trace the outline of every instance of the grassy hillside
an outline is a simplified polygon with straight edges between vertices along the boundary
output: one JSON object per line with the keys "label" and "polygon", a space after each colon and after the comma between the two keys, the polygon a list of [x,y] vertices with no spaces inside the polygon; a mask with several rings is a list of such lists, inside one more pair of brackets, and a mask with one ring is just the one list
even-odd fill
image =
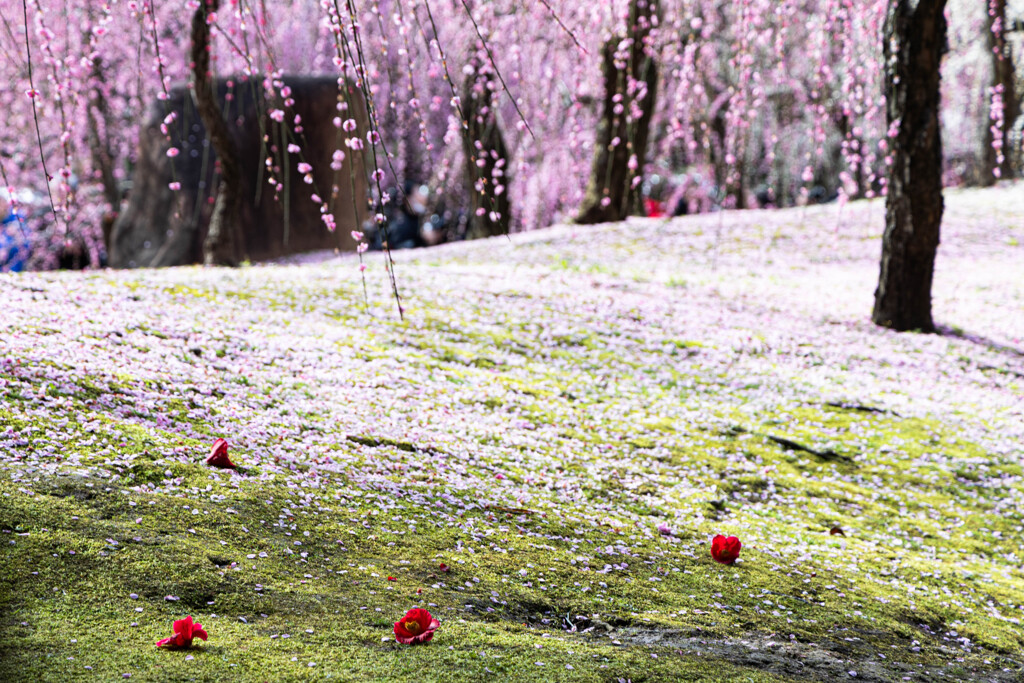
{"label": "grassy hillside", "polygon": [[[400,321],[379,258],[370,258],[368,304],[353,260],[320,256],[259,268],[0,275],[0,679],[284,680],[565,681],[1021,680],[1024,635],[1024,192],[1018,187],[950,195],[934,295],[942,335],[894,334],[869,324],[880,242],[882,204],[716,215],[585,228],[567,227],[395,256],[406,317]],[[443,622],[429,646],[395,644],[391,625],[413,606],[426,607]],[[205,625],[211,640],[189,653],[154,648],[186,613]],[[733,567],[712,562],[708,545],[716,533],[739,536],[745,547]],[[215,437],[227,438],[238,472],[213,469],[202,463]]]}

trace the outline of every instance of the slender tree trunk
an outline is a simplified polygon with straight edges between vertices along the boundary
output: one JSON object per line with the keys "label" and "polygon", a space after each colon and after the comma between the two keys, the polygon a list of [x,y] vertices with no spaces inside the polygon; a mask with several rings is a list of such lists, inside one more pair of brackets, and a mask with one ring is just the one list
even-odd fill
{"label": "slender tree trunk", "polygon": [[216,95],[214,80],[210,65],[211,39],[207,16],[219,9],[220,0],[203,0],[193,15],[191,56],[195,95],[199,114],[216,154],[221,176],[207,235],[203,247],[204,264],[236,266],[239,262],[237,239],[239,228],[241,201],[241,176],[238,152],[220,108]]}
{"label": "slender tree trunk", "polygon": [[90,152],[93,164],[100,171],[104,197],[110,207],[110,211],[115,213],[119,210],[121,195],[115,175],[115,158],[110,143],[110,135],[112,124],[108,103],[102,88],[105,78],[101,57],[97,56],[92,59],[91,76],[94,81],[94,86],[90,92],[89,104],[86,110],[89,138]]}
{"label": "slender tree trunk", "polygon": [[872,318],[876,324],[900,331],[913,330],[934,331],[931,309],[931,288],[943,209],[942,184],[942,156],[939,120],[940,98],[940,64],[946,37],[945,0],[892,0],[886,18],[883,41],[885,60],[885,89],[888,125],[896,134],[890,140],[892,160],[887,181],[886,221],[879,279]]}
{"label": "slender tree trunk", "polygon": [[[993,103],[989,100],[990,113],[984,124],[982,157],[983,161],[981,185],[993,185],[998,178],[1010,178],[1013,174],[1013,159],[1015,151],[1012,144],[1010,133],[1021,112],[1021,103],[1015,88],[1015,69],[1012,52],[1007,44],[1005,35],[1008,28],[1006,24],[1006,0],[986,0],[988,4],[988,17],[986,39],[992,67],[992,88],[1001,90],[1001,107],[999,112],[990,111]],[[998,151],[993,126],[997,117],[1002,120]]]}
{"label": "slender tree trunk", "polygon": [[[737,158],[736,179],[734,188],[736,201],[734,208],[738,210],[744,210],[748,208],[747,198],[748,170],[746,160],[746,149],[738,150]],[[741,140],[745,143],[745,139]]]}
{"label": "slender tree trunk", "polygon": [[[639,182],[645,165],[647,145],[655,102],[658,75],[656,64],[647,44],[654,17],[658,14],[658,0],[632,0],[630,12],[631,35],[628,42],[621,36],[611,38],[603,47],[603,77],[605,92],[602,115],[598,125],[595,154],[587,190],[577,220],[581,225],[622,220],[632,214],[642,210]],[[638,87],[629,88],[631,80]]]}
{"label": "slender tree trunk", "polygon": [[[854,154],[861,155],[861,142],[859,138],[851,134],[851,122],[849,116],[841,111],[837,111],[833,118],[842,141],[832,149],[832,157],[833,167],[837,176],[837,189],[846,190],[845,184],[839,176],[844,162],[844,144],[855,150]],[[855,187],[854,192],[848,195],[849,199],[858,199],[863,196],[863,158],[857,161],[852,177]]]}
{"label": "slender tree trunk", "polygon": [[104,76],[101,57],[95,56],[92,61],[92,70],[91,77],[94,81],[86,111],[88,130],[90,154],[94,168],[99,170],[104,196],[109,208],[101,219],[101,229],[106,250],[109,255],[111,248],[111,236],[114,223],[120,210],[121,194],[115,174],[115,157],[110,144],[112,125],[109,107],[103,90]]}
{"label": "slender tree trunk", "polygon": [[708,160],[714,175],[714,185],[718,193],[717,198],[718,203],[724,203],[729,176],[729,167],[725,160],[728,133],[727,118],[729,103],[728,98],[723,99],[716,86],[711,83],[705,77],[704,86],[710,97],[712,115],[705,133],[707,141]]}
{"label": "slender tree trunk", "polygon": [[463,131],[463,143],[470,208],[469,224],[467,234],[471,240],[509,233],[511,210],[507,189],[509,153],[496,116],[494,90],[495,74],[483,60],[473,60],[474,70],[465,80],[462,98],[463,111],[467,126]]}

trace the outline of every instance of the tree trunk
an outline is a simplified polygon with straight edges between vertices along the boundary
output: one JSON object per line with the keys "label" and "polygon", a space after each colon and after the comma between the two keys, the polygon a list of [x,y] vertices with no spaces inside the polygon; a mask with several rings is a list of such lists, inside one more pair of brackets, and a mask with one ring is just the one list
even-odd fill
{"label": "tree trunk", "polygon": [[[986,36],[987,46],[992,65],[991,89],[1001,91],[1001,107],[999,111],[991,111],[992,99],[988,102],[990,113],[984,124],[982,157],[983,161],[981,184],[988,186],[994,184],[998,178],[1010,178],[1013,174],[1013,158],[1015,151],[1012,144],[1010,132],[1021,112],[1021,103],[1015,91],[1015,70],[1012,52],[1007,44],[1005,34],[1008,29],[1006,22],[1006,0],[988,0],[988,16]],[[996,139],[993,128],[997,119],[1001,119],[1000,138],[997,151]]]}
{"label": "tree trunk", "polygon": [[106,80],[101,57],[95,56],[92,61],[90,76],[93,80],[93,86],[90,91],[89,102],[86,111],[89,136],[90,154],[94,167],[100,171],[100,179],[102,184],[104,197],[108,204],[111,212],[116,214],[119,209],[121,196],[115,174],[115,157],[110,144],[111,131],[113,127],[108,104],[102,87]]}
{"label": "tree trunk", "polygon": [[463,145],[465,161],[467,190],[470,200],[470,211],[467,235],[470,240],[508,234],[511,216],[509,196],[507,191],[509,154],[497,120],[494,95],[495,75],[489,64],[480,59],[472,60],[474,71],[466,77],[463,90],[462,104],[467,126],[463,131]]}
{"label": "tree trunk", "polygon": [[939,121],[940,97],[940,63],[946,36],[945,0],[892,0],[886,18],[883,41],[885,60],[885,89],[888,125],[895,134],[889,141],[892,160],[887,179],[886,221],[879,279],[872,319],[876,324],[900,331],[913,330],[934,331],[931,310],[931,288],[943,210],[941,141]]}
{"label": "tree trunk", "polygon": [[747,195],[747,186],[748,182],[746,156],[746,149],[738,150],[735,173],[735,182],[734,189],[735,203],[734,208],[738,210],[745,210],[748,208]]}
{"label": "tree trunk", "polygon": [[602,114],[598,126],[595,152],[588,187],[576,223],[590,224],[622,220],[628,216],[642,210],[639,182],[644,169],[647,145],[655,102],[657,82],[657,67],[646,43],[652,27],[652,20],[658,13],[658,0],[632,0],[630,8],[631,43],[621,36],[611,38],[603,47],[603,77],[605,92]]}
{"label": "tree trunk", "polygon": [[236,236],[239,230],[241,199],[241,177],[238,151],[232,138],[217,101],[210,64],[211,39],[207,16],[219,9],[220,0],[201,0],[200,7],[196,9],[192,22],[192,38],[191,55],[195,94],[198,111],[216,155],[221,175],[209,228],[203,246],[204,265],[219,265],[236,266],[239,261]]}

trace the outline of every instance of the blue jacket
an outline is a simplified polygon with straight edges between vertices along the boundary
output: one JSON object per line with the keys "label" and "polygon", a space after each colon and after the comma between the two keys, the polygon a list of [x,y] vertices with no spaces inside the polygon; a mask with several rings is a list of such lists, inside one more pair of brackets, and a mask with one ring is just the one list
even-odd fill
{"label": "blue jacket", "polygon": [[0,223],[0,272],[20,272],[24,269],[30,254],[30,249],[21,216],[14,212],[10,212]]}

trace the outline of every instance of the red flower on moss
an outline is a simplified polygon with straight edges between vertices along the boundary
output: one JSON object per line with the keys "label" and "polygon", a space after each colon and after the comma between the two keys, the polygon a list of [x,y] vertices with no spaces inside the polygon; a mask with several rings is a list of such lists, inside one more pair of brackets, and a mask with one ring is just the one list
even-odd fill
{"label": "red flower on moss", "polygon": [[714,560],[720,563],[728,565],[732,565],[739,556],[742,545],[739,539],[735,536],[725,537],[721,535],[717,535],[712,539],[711,554]]}
{"label": "red flower on moss", "polygon": [[433,617],[427,609],[416,608],[408,611],[404,617],[393,625],[397,642],[404,644],[421,644],[429,642],[432,638],[434,632],[440,625],[439,620]]}
{"label": "red flower on moss", "polygon": [[159,647],[166,646],[174,648],[190,648],[194,638],[199,638],[206,642],[208,635],[200,623],[193,623],[193,616],[188,616],[184,619],[173,622],[174,635],[159,641],[155,644]]}
{"label": "red flower on moss", "polygon": [[236,465],[229,460],[228,451],[228,442],[222,438],[218,438],[214,443],[210,454],[205,461],[207,465],[222,468],[236,469]]}

